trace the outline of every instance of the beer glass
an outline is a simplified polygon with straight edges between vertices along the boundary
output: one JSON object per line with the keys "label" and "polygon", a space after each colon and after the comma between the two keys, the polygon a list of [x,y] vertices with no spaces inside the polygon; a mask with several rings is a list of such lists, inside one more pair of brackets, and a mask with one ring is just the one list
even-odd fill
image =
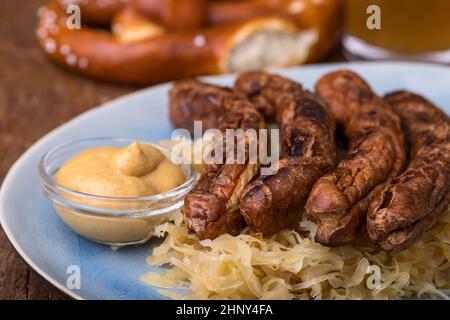
{"label": "beer glass", "polygon": [[343,39],[345,53],[349,58],[412,60],[435,62],[450,64],[450,1],[446,0],[345,0],[346,24],[346,32]]}

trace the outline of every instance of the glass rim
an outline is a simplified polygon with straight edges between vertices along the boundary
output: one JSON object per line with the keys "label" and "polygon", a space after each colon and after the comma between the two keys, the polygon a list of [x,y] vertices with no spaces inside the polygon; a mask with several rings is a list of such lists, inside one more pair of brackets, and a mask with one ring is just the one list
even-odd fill
{"label": "glass rim", "polygon": [[124,213],[118,215],[126,215],[130,212],[140,212],[146,209],[125,210],[117,209],[103,209],[100,207],[94,207],[71,200],[67,197],[62,195],[62,193],[67,195],[96,201],[123,202],[133,201],[136,202],[158,202],[164,200],[169,200],[172,198],[176,198],[188,192],[195,182],[197,175],[192,165],[188,164],[183,164],[188,170],[185,182],[175,188],[165,192],[153,195],[137,197],[122,197],[104,196],[80,192],[64,186],[58,183],[51,172],[47,171],[47,165],[50,161],[53,155],[66,149],[70,150],[77,144],[96,141],[100,142],[102,141],[106,142],[111,141],[116,142],[131,143],[138,140],[140,143],[152,145],[162,152],[167,154],[171,149],[152,142],[137,139],[116,137],[97,137],[77,140],[56,146],[44,154],[40,160],[38,169],[41,180],[42,187],[62,197],[64,201],[70,203],[84,211],[89,210],[105,213],[106,212],[115,212],[119,211]]}

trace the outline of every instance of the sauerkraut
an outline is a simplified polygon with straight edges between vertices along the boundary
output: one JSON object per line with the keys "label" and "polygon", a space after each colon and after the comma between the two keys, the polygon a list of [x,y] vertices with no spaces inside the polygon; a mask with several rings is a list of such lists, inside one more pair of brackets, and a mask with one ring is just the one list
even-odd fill
{"label": "sauerkraut", "polygon": [[[152,286],[160,287],[160,293],[175,299],[395,299],[412,297],[449,299],[450,289],[450,210],[438,216],[438,221],[433,228],[429,230],[409,249],[399,253],[389,254],[378,251],[367,244],[334,248],[328,248],[314,242],[315,224],[307,220],[300,222],[300,231],[284,230],[271,237],[264,238],[244,233],[238,236],[223,235],[213,240],[200,240],[193,234],[189,234],[179,213],[174,221],[160,225],[155,232],[161,237],[167,236],[146,261],[153,266],[167,266],[166,271],[162,274],[150,272],[142,276],[141,280]],[[173,288],[184,288],[185,294],[181,294]]]}

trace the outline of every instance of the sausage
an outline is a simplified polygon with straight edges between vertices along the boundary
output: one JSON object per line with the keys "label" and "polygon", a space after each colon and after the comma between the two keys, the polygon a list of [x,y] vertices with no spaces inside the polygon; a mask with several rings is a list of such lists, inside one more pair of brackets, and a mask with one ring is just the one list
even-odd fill
{"label": "sausage", "polygon": [[[195,79],[187,79],[175,82],[172,87],[169,93],[169,118],[174,127],[186,129],[193,134],[194,126],[194,121],[201,121],[203,130],[219,127],[219,120],[225,98],[235,97],[241,95],[241,98],[246,97],[245,92],[249,92],[250,88],[240,87],[240,93],[228,87],[213,85],[199,81]],[[266,121],[271,122],[275,121],[276,110],[273,104],[268,102],[264,96],[260,95],[252,95],[251,100],[254,107],[264,115]],[[271,79],[281,79],[280,83],[276,86],[272,85],[268,90],[275,89],[286,91],[287,90],[302,90],[302,86],[298,83],[292,82],[280,77],[273,76]],[[271,95],[276,96],[279,92],[273,91]],[[238,85],[243,86],[243,81]]]}
{"label": "sausage", "polygon": [[[214,187],[214,177],[219,175],[220,166],[214,165],[205,166],[195,190],[186,199],[184,208],[191,208],[190,214],[185,214],[187,224],[191,226],[197,224],[201,227],[189,227],[203,238],[212,238],[224,233],[237,234],[247,223],[252,232],[268,235],[293,225],[300,220],[301,211],[313,183],[322,175],[334,167],[335,156],[334,131],[334,122],[322,102],[314,94],[302,90],[301,85],[288,79],[259,72],[241,74],[235,84],[236,93],[227,88],[210,85],[193,80],[177,82],[170,91],[170,115],[172,122],[177,126],[192,130],[192,120],[202,120],[205,128],[236,128],[228,122],[223,120],[222,114],[230,114],[226,110],[224,102],[229,101],[231,96],[235,99],[243,99],[242,95],[247,96],[252,103],[248,107],[258,114],[263,114],[268,121],[277,121],[281,127],[281,135],[284,147],[282,157],[276,165],[279,169],[274,176],[258,176],[249,183],[250,178],[257,174],[252,170],[252,174],[245,179],[234,199],[239,201],[239,216],[235,210],[231,215],[224,215],[226,205],[210,192]],[[225,179],[227,185],[235,186],[236,176],[244,170],[241,165],[238,170]],[[210,213],[203,213],[193,220],[194,213],[203,210]],[[214,224],[208,223],[208,216],[220,217],[214,219]],[[226,202],[231,197],[223,197]]]}
{"label": "sausage", "polygon": [[310,191],[315,181],[334,167],[336,153],[334,139],[334,121],[324,104],[311,92],[303,91],[301,85],[285,78],[260,72],[244,73],[236,81],[235,88],[238,92],[243,93],[261,110],[265,110],[266,120],[275,119],[280,126],[283,151],[277,164],[278,170],[275,174],[255,177],[246,187],[239,206],[241,212],[252,232],[268,235],[275,233],[287,227],[292,227],[300,221],[303,207]]}
{"label": "sausage", "polygon": [[[244,163],[235,162],[231,163],[226,161],[228,154],[224,154],[223,164],[216,163],[204,165],[202,169],[200,179],[192,191],[186,196],[184,206],[184,220],[189,230],[196,233],[199,238],[203,239],[207,238],[212,239],[226,233],[236,236],[246,225],[238,207],[241,196],[245,186],[258,172],[259,167],[258,163],[249,163],[249,147],[252,141],[246,135],[243,142],[246,148]],[[248,100],[239,96],[223,98],[218,124],[218,129],[223,132],[227,129],[257,130],[265,127],[264,118],[252,105]],[[236,147],[231,153],[236,157]]]}
{"label": "sausage", "polygon": [[330,73],[322,77],[316,84],[316,89],[320,97],[327,103],[339,126],[344,129],[344,133],[348,141],[348,153],[333,171],[319,179],[315,184],[308,199],[305,209],[309,218],[319,224],[315,240],[326,246],[335,246],[347,244],[356,240],[365,230],[366,215],[369,203],[379,191],[402,171],[406,159],[404,139],[399,118],[381,98],[376,95],[365,81],[353,72],[344,70]]}
{"label": "sausage", "polygon": [[172,87],[169,93],[169,118],[175,128],[183,128],[189,130],[193,135],[194,131],[194,121],[201,121],[203,130],[220,127],[218,121],[223,107],[225,98],[230,98],[235,94],[230,88],[217,86],[208,84],[192,79],[177,81]]}
{"label": "sausage", "polygon": [[[201,75],[217,74],[236,71],[249,67],[265,67],[272,66],[291,65],[297,64],[303,61],[308,50],[303,33],[291,20],[279,18],[261,18],[193,31],[163,32],[150,32],[152,37],[129,42],[106,31],[85,27],[81,29],[70,29],[66,24],[68,17],[57,1],[52,1],[41,9],[38,23],[37,34],[40,46],[53,61],[70,70],[78,72],[94,78],[116,82],[145,85]],[[285,54],[284,59],[272,59],[273,53],[268,52],[265,60],[266,48],[260,41],[255,41],[255,37],[263,37],[269,43],[278,43],[278,37],[285,37],[284,45],[289,46],[302,44],[302,50],[296,50],[296,54],[292,54],[288,49],[279,51]],[[256,59],[248,52],[260,52],[262,59]]]}
{"label": "sausage", "polygon": [[370,238],[380,249],[390,252],[396,252],[406,249],[418,239],[422,233],[433,225],[438,214],[446,210],[450,201],[450,119],[446,114],[423,97],[406,91],[392,93],[385,96],[385,100],[401,118],[405,133],[411,149],[410,153],[411,161],[406,170],[382,190],[370,204],[367,219],[367,230]]}
{"label": "sausage", "polygon": [[270,74],[263,72],[249,72],[240,74],[235,83],[234,87],[235,91],[248,97],[256,108],[262,112],[268,122],[277,122],[277,112],[280,117],[280,105],[287,105],[290,100],[292,100],[294,96],[302,92],[303,88],[301,84],[280,76]]}

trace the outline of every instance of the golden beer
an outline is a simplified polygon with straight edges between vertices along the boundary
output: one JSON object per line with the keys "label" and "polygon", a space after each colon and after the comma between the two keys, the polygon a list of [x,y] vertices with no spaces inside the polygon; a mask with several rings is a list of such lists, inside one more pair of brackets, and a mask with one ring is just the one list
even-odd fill
{"label": "golden beer", "polygon": [[[346,0],[346,29],[347,35],[369,45],[369,47],[374,46],[392,51],[400,54],[413,55],[442,52],[450,49],[450,0]],[[379,7],[380,11],[380,29],[368,29],[367,22],[371,14],[367,12],[370,5],[375,5]],[[351,51],[353,48],[345,48]]]}

